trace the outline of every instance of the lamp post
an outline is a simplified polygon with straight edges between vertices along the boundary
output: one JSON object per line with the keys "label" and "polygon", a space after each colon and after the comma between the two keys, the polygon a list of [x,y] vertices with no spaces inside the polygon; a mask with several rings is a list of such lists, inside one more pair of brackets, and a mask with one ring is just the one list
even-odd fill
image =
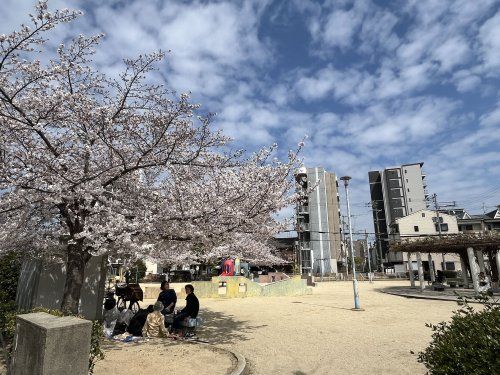
{"label": "lamp post", "polygon": [[352,178],[348,176],[344,176],[339,179],[344,181],[344,185],[346,194],[347,209],[348,223],[349,229],[350,247],[352,264],[353,286],[354,296],[354,300],[355,306],[353,310],[357,311],[361,311],[359,300],[358,285],[356,277],[355,260],[354,254],[352,233],[350,209],[348,188],[349,180]]}

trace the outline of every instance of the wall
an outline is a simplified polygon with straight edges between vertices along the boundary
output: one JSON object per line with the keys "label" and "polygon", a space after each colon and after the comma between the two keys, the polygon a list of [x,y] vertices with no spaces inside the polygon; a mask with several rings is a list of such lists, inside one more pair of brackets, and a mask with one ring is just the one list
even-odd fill
{"label": "wall", "polygon": [[[414,236],[415,239],[427,235],[438,235],[439,233],[436,229],[433,217],[436,217],[436,213],[431,210],[422,210],[402,218],[396,220],[399,226],[399,233],[402,239]],[[458,229],[457,218],[451,215],[440,213],[440,217],[442,218],[444,224],[448,224],[448,231],[442,234],[455,234],[459,233]],[[457,254],[449,253],[445,255],[445,262],[455,262],[455,270],[461,270],[461,265],[460,258]],[[442,270],[442,254],[432,254],[432,259],[434,262],[435,270]],[[427,253],[422,252],[422,260],[427,262],[428,258]],[[403,261],[407,262],[408,260],[407,253],[403,253]],[[414,226],[419,226],[419,231],[415,233]],[[413,261],[415,261],[415,255],[413,255]],[[421,217],[423,213],[426,217]]]}
{"label": "wall", "polygon": [[[423,235],[438,235],[433,221],[433,217],[436,217],[436,212],[429,210],[422,210],[405,217],[397,219],[397,222],[399,226],[399,232],[403,239],[409,236],[413,236],[417,237]],[[440,213],[440,217],[442,218],[444,224],[448,224],[448,231],[442,234],[455,234],[459,233],[458,228],[457,220],[455,216]],[[415,233],[414,226],[419,226],[419,231]],[[423,213],[426,217],[421,217]]]}
{"label": "wall", "polygon": [[[44,307],[52,309],[59,309],[62,301],[66,274],[65,265],[61,263],[53,263],[43,262],[39,260],[28,260],[23,263],[20,275],[16,299],[20,309],[30,309],[36,307]],[[92,257],[90,261],[86,264],[84,283],[81,294],[79,313],[88,319],[99,319],[102,315],[102,306],[103,302],[106,277],[106,268],[107,262],[104,256]]]}
{"label": "wall", "polygon": [[[261,285],[244,277],[213,277],[211,281],[197,281],[191,282],[195,289],[195,294],[200,298],[237,298],[267,296],[286,296],[312,294],[312,289],[308,288],[306,284],[306,280],[300,278],[300,276],[295,276],[284,280],[264,285]],[[144,294],[144,299],[156,299],[160,291],[159,284],[141,284]],[[189,283],[171,283],[170,287],[175,290],[179,300],[185,298],[184,286]],[[224,282],[225,287],[218,287]]]}
{"label": "wall", "polygon": [[408,215],[423,209],[426,209],[426,205],[424,187],[423,183],[422,172],[420,164],[415,164],[411,165],[404,165],[401,167],[403,183],[405,191],[406,203],[408,208],[407,213]]}

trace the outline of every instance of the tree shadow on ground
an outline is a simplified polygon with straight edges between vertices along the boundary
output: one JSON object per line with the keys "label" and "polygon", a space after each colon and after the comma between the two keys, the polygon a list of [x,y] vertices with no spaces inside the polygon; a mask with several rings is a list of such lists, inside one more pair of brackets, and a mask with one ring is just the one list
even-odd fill
{"label": "tree shadow on ground", "polygon": [[[203,309],[199,315],[203,320],[203,324],[195,329],[197,338],[203,342],[216,345],[239,342],[239,341],[248,340],[246,333],[266,327],[268,325],[258,325],[250,324],[250,322],[237,320],[234,316],[211,310]],[[120,341],[108,340],[103,340],[102,347],[103,351],[114,350],[120,350],[127,346],[136,345],[141,345],[158,344],[167,346],[176,344],[176,342],[183,342],[183,339],[177,340],[170,338],[165,338],[160,340],[156,339],[148,342],[135,342],[125,343]]]}
{"label": "tree shadow on ground", "polygon": [[203,325],[196,328],[197,336],[207,341],[212,344],[223,344],[236,342],[244,340],[248,340],[246,333],[266,327],[268,325],[256,325],[249,322],[239,320],[231,315],[205,309],[200,314],[203,320]]}

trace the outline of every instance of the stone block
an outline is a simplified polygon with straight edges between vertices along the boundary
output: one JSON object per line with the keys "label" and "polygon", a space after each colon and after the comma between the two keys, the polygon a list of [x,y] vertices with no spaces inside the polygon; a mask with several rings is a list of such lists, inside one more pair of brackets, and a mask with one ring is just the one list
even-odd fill
{"label": "stone block", "polygon": [[16,322],[15,343],[13,357],[13,375],[87,375],[92,326],[90,321],[72,317],[58,317],[43,312],[18,315]]}

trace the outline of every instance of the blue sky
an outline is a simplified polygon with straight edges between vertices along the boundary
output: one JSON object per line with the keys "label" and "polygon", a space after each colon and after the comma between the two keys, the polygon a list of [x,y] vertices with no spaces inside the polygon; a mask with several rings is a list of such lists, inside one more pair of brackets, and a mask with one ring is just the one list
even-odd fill
{"label": "blue sky", "polygon": [[[296,145],[306,133],[309,137],[303,155],[307,166],[322,166],[340,175],[351,174],[355,229],[373,230],[368,210],[363,206],[369,199],[367,171],[406,163],[424,161],[430,193],[437,193],[440,201],[454,201],[474,213],[481,213],[483,201],[489,211],[500,201],[500,0],[419,0],[397,1],[366,0],[308,1],[108,1],[61,0],[48,2],[51,8],[66,6],[85,10],[85,15],[72,25],[64,27],[52,35],[54,43],[74,33],[94,34],[104,31],[106,38],[96,60],[102,69],[113,75],[121,69],[121,58],[161,49],[170,51],[158,77],[178,92],[191,91],[194,99],[203,105],[204,110],[218,113],[214,123],[234,138],[236,146],[252,151],[261,146],[277,142],[283,151]],[[0,4],[0,33],[5,33],[26,20],[33,2],[24,0],[3,0]]]}

